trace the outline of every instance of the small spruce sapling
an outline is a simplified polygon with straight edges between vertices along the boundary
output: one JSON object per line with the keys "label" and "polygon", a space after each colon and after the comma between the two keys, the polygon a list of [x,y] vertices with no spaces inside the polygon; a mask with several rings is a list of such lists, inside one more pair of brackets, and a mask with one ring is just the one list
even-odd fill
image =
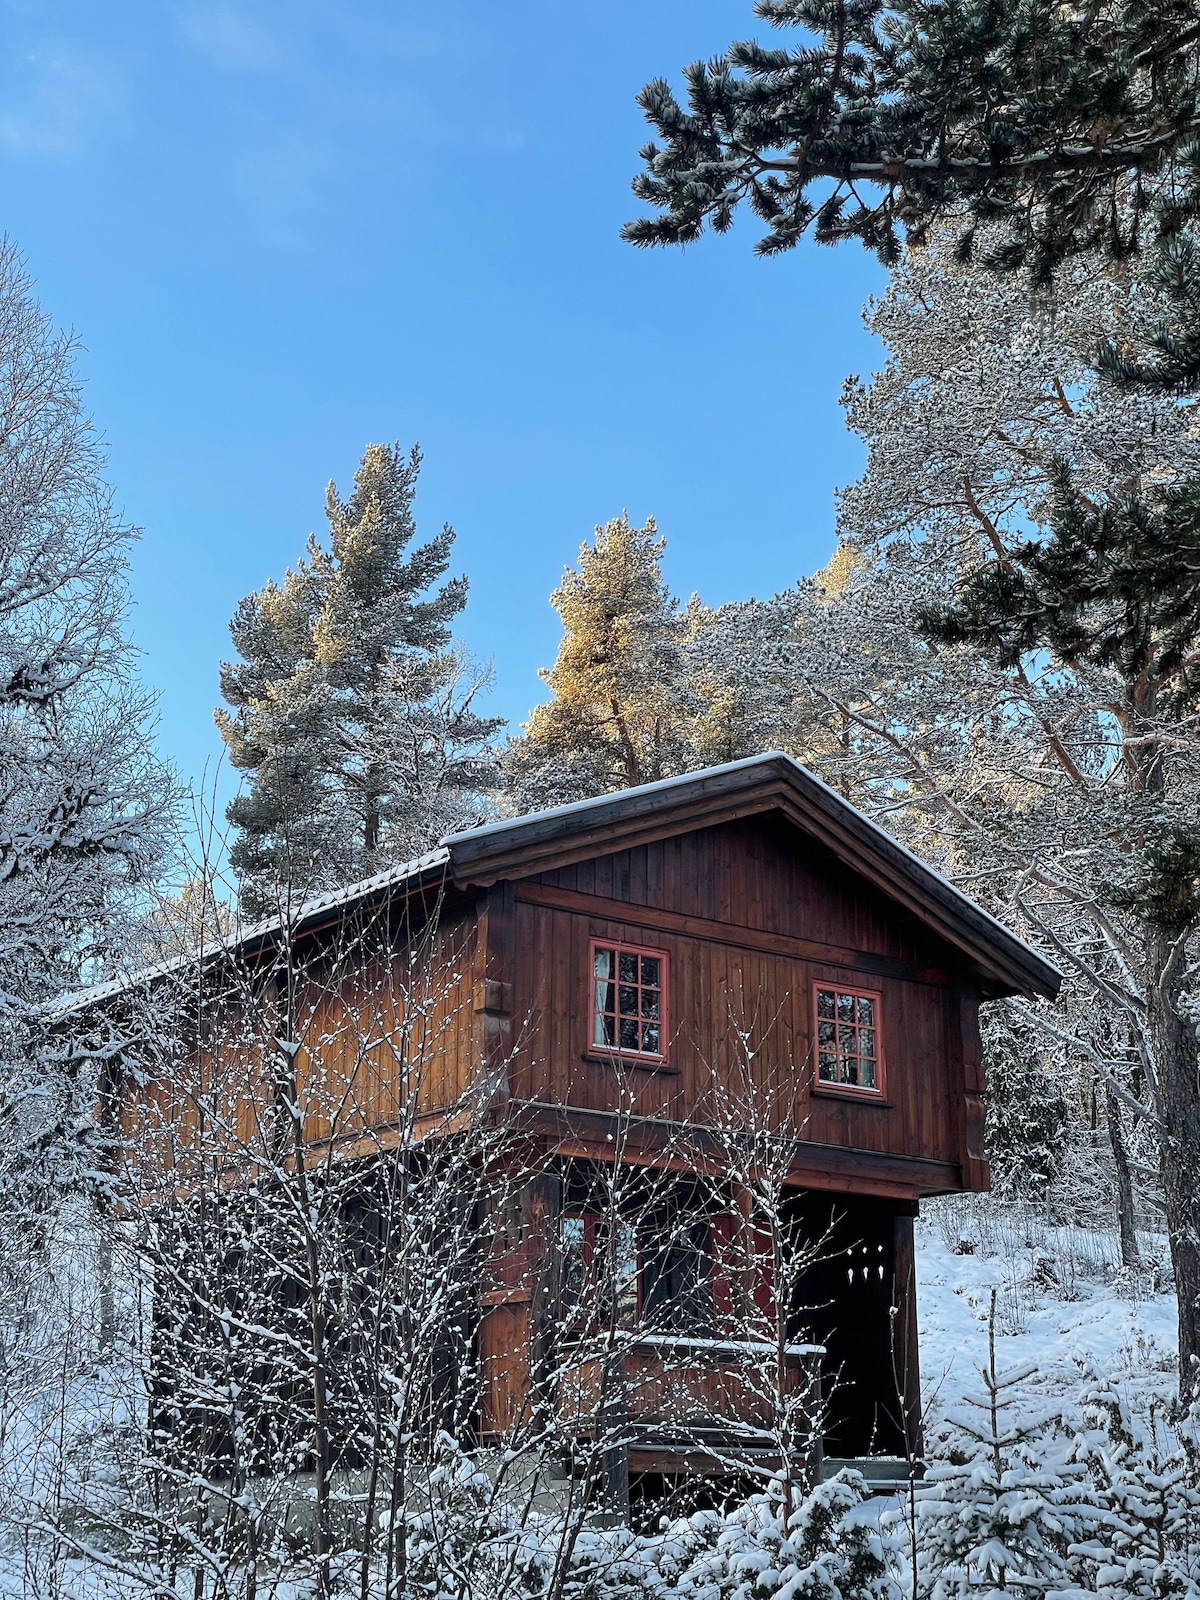
{"label": "small spruce sapling", "polygon": [[1099,1525],[1084,1555],[1092,1572],[1088,1587],[1111,1598],[1200,1596],[1200,1463],[1194,1410],[1178,1427],[1154,1405],[1144,1418],[1135,1418],[1126,1402],[1108,1383],[1096,1382],[1081,1395],[1086,1426],[1076,1435],[1073,1457],[1087,1468],[1100,1512]]}
{"label": "small spruce sapling", "polygon": [[786,1533],[778,1482],[770,1493],[755,1495],[731,1513],[699,1512],[664,1537],[664,1556],[674,1543],[696,1541],[688,1559],[681,1562],[675,1590],[680,1600],[813,1600],[898,1600],[896,1545],[894,1536],[858,1510],[867,1493],[861,1473],[845,1468],[806,1495],[796,1488]]}
{"label": "small spruce sapling", "polygon": [[1081,1564],[1075,1550],[1095,1533],[1098,1515],[1089,1479],[1081,1463],[1073,1459],[1070,1441],[1064,1432],[1056,1438],[1057,1415],[1032,1412],[1023,1405],[1023,1385],[1037,1370],[1032,1363],[1001,1371],[996,1361],[996,1294],[992,1291],[989,1315],[988,1361],[979,1368],[983,1392],[964,1396],[969,1409],[952,1416],[962,1441],[950,1460],[934,1465],[916,1496],[919,1592],[933,1600],[964,1600],[1011,1591],[1040,1594],[1076,1586]]}

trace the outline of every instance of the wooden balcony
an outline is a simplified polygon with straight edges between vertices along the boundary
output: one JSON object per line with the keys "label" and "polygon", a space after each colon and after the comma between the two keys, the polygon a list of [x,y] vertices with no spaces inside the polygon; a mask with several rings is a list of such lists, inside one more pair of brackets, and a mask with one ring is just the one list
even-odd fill
{"label": "wooden balcony", "polygon": [[821,1346],[802,1344],[788,1346],[782,1403],[778,1392],[775,1347],[765,1341],[632,1332],[619,1334],[620,1345],[611,1355],[589,1345],[574,1362],[567,1351],[558,1388],[558,1418],[566,1438],[583,1442],[610,1434],[628,1448],[631,1471],[772,1471],[779,1465],[778,1433],[786,1413],[790,1432],[807,1456],[819,1455],[819,1439],[812,1424],[819,1410]]}

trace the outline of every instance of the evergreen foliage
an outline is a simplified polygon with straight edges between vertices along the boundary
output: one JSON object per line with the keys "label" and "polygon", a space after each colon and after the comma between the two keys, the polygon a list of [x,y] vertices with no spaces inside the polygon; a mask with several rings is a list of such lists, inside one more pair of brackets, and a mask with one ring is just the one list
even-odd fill
{"label": "evergreen foliage", "polygon": [[638,99],[660,142],[647,144],[633,190],[661,214],[627,224],[624,237],[640,245],[690,242],[708,225],[725,232],[743,202],[766,226],[759,252],[787,250],[810,230],[821,243],[857,237],[890,264],[898,260],[902,234],[918,242],[933,221],[956,218],[963,255],[970,254],[978,224],[1002,225],[989,255],[1005,267],[1024,262],[1043,278],[1068,254],[1101,246],[1119,259],[1137,248],[1149,225],[1175,234],[1194,213],[1200,169],[1194,150],[1200,105],[1196,19],[1184,0],[1067,8],[1022,0],[966,0],[951,6],[909,0],[758,0],[753,13],[776,28],[803,31],[793,49],[750,41],[733,43],[723,56],[686,67],[686,109],[661,78],[644,87]]}
{"label": "evergreen foliage", "polygon": [[845,1468],[804,1496],[797,1490],[787,1519],[778,1492],[753,1496],[729,1514],[697,1513],[686,1530],[698,1545],[677,1580],[671,1600],[749,1600],[750,1595],[767,1600],[898,1600],[894,1542],[858,1510],[867,1493],[862,1474]]}
{"label": "evergreen foliage", "polygon": [[997,1370],[995,1346],[995,1293],[993,1289],[987,1364],[979,1367],[982,1391],[965,1397],[969,1409],[953,1416],[959,1443],[951,1460],[934,1465],[916,1497],[919,1591],[933,1600],[966,1600],[972,1596],[994,1596],[1009,1591],[1032,1595],[1089,1587],[1077,1548],[1095,1534],[1099,1518],[1085,1466],[1072,1458],[1071,1440],[1056,1415],[1030,1414],[1023,1408],[1023,1385],[1035,1369],[1028,1365],[1003,1371]]}
{"label": "evergreen foliage", "polygon": [[[1058,1008],[1019,1008],[1040,1038],[1027,1069],[1052,1071],[1091,1126],[1102,1120],[1111,1144],[1110,1187],[1132,1253],[1134,1196],[1168,1205],[1185,1352],[1199,1343],[1193,1175],[1200,1171],[1200,1106],[1195,1089],[1193,929],[1200,780],[1192,679],[1193,545],[1185,508],[1200,470],[1193,408],[1164,391],[1113,386],[1090,360],[1101,338],[1134,348],[1164,317],[1164,303],[1141,276],[1081,260],[1064,267],[1054,298],[1033,294],[1028,280],[961,263],[944,234],[905,259],[869,320],[888,345],[888,362],[870,383],[848,383],[845,404],[869,451],[866,474],[841,495],[841,532],[850,548],[840,582],[803,583],[774,603],[792,631],[783,651],[794,692],[788,747],[1052,955],[1068,977]],[[993,1098],[993,1132],[1020,1135],[1021,1113],[1005,1133]]]}
{"label": "evergreen foliage", "polygon": [[686,714],[681,701],[683,619],[660,574],[664,546],[652,517],[639,529],[624,514],[595,529],[594,540],[580,548],[578,568],[568,568],[550,599],[563,623],[564,634],[553,669],[541,673],[554,698],[534,710],[511,757],[519,795],[535,789],[546,804],[657,780],[677,768],[682,752],[681,724]]}
{"label": "evergreen foliage", "polygon": [[[1168,486],[1097,505],[1074,490],[1067,463],[1056,460],[1049,531],[1044,537],[1019,543],[968,572],[951,602],[921,607],[917,620],[927,638],[946,645],[972,644],[1008,668],[1042,649],[1072,669],[1095,667],[1113,670],[1133,691],[1129,710],[1170,725],[1192,719],[1200,689],[1200,488],[1194,483]],[[1193,930],[1200,919],[1200,818],[1160,803],[1171,759],[1169,742],[1162,738],[1142,776],[1134,828],[1128,839],[1128,858],[1110,887],[1110,897],[1175,935]]]}
{"label": "evergreen foliage", "polygon": [[422,458],[415,447],[407,456],[396,446],[368,446],[348,501],[330,484],[327,494],[328,548],[311,535],[305,555],[278,586],[273,581],[240,602],[230,628],[239,661],[221,666],[221,690],[229,710],[219,709],[215,718],[236,767],[250,775],[249,786],[228,808],[239,835],[229,855],[241,878],[241,909],[250,916],[265,915],[285,901],[362,877],[429,847],[441,834],[479,819],[496,780],[489,743],[500,722],[477,715],[473,702],[485,678],[450,641],[450,623],[466,606],[467,581],[460,577],[435,587],[448,570],[454,535],[448,525],[431,542],[415,546],[413,503]]}
{"label": "evergreen foliage", "polygon": [[681,608],[662,579],[661,562],[666,546],[651,518],[639,529],[623,514],[597,529],[551,598],[565,630],[554,667],[541,673],[553,697],[534,709],[520,737],[509,746],[507,764],[512,802],[520,810],[569,802],[769,749],[776,709],[765,696],[759,634],[752,624],[744,629],[744,649],[714,660],[709,646],[717,616],[694,598]]}
{"label": "evergreen foliage", "polygon": [[984,1034],[987,1075],[985,1142],[991,1170],[993,1191],[1003,1196],[1044,1198],[1061,1170],[1071,1109],[1061,1087],[1066,1075],[1055,1061],[1046,1059],[1045,1043],[1030,1025],[1004,1008],[989,1008]]}
{"label": "evergreen foliage", "polygon": [[1033,1365],[998,1371],[995,1350],[995,1294],[992,1290],[987,1364],[980,1366],[981,1391],[966,1397],[967,1408],[951,1414],[945,1457],[934,1463],[907,1510],[885,1514],[884,1527],[915,1517],[916,1592],[930,1600],[965,1600],[971,1596],[1103,1596],[1107,1600],[1193,1600],[1200,1592],[1200,1494],[1195,1413],[1172,1418],[1153,1405],[1138,1417],[1114,1387],[1092,1375],[1080,1396],[1074,1424],[1062,1412],[1038,1410],[1032,1402]]}
{"label": "evergreen foliage", "polygon": [[1099,370],[1122,386],[1188,394],[1200,387],[1200,254],[1193,234],[1168,231],[1144,269],[1148,287],[1160,293],[1171,311],[1142,344],[1132,349],[1111,339],[1101,340],[1097,352]]}
{"label": "evergreen foliage", "polygon": [[1129,682],[1151,674],[1158,708],[1168,718],[1183,718],[1200,692],[1200,487],[1189,481],[1098,504],[1074,491],[1069,464],[1058,458],[1053,462],[1047,535],[1013,544],[972,568],[959,584],[952,603],[922,607],[917,616],[924,635],[939,643],[978,645],[1007,669],[1043,648],[1071,667],[1094,666],[1113,669]]}
{"label": "evergreen foliage", "polygon": [[1097,1380],[1082,1393],[1085,1425],[1075,1436],[1073,1457],[1087,1469],[1100,1513],[1095,1535],[1082,1552],[1092,1570],[1095,1591],[1116,1600],[1200,1595],[1200,1442],[1196,1411],[1174,1423],[1152,1407],[1147,1418],[1135,1419],[1126,1400],[1110,1385]]}

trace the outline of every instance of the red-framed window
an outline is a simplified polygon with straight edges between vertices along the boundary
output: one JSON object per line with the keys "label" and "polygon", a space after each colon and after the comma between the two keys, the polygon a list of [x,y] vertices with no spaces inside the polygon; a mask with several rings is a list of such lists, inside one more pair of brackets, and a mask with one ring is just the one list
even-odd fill
{"label": "red-framed window", "polygon": [[842,984],[817,981],[813,983],[812,995],[816,1056],[816,1087],[865,1096],[880,1096],[884,1087],[881,996],[879,992],[849,987]]}
{"label": "red-framed window", "polygon": [[565,1212],[560,1220],[562,1318],[565,1326],[577,1328],[594,1316],[606,1318],[609,1305],[606,1281],[612,1271],[611,1291],[618,1327],[635,1328],[640,1314],[641,1266],[636,1225],[624,1219],[617,1220],[615,1245],[610,1257],[609,1247],[610,1219],[585,1212]]}
{"label": "red-framed window", "polygon": [[589,964],[591,996],[590,1005],[590,1048],[620,1056],[636,1056],[661,1061],[665,1059],[668,1021],[668,957],[664,951],[596,938],[590,942]]}

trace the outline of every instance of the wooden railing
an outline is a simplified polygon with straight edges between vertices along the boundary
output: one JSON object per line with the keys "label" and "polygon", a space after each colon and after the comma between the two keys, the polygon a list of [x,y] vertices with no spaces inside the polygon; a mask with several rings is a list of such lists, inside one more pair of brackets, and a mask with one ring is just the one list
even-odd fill
{"label": "wooden railing", "polygon": [[[558,1392],[558,1420],[567,1438],[596,1438],[600,1433],[623,1438],[634,1453],[644,1456],[722,1454],[741,1459],[778,1457],[781,1432],[787,1431],[796,1449],[819,1450],[816,1420],[819,1414],[821,1346],[803,1344],[787,1346],[781,1394],[776,1349],[766,1341],[631,1332],[615,1334],[612,1350],[602,1351],[589,1344],[575,1362],[564,1350]],[[646,1460],[640,1466],[667,1464]]]}

